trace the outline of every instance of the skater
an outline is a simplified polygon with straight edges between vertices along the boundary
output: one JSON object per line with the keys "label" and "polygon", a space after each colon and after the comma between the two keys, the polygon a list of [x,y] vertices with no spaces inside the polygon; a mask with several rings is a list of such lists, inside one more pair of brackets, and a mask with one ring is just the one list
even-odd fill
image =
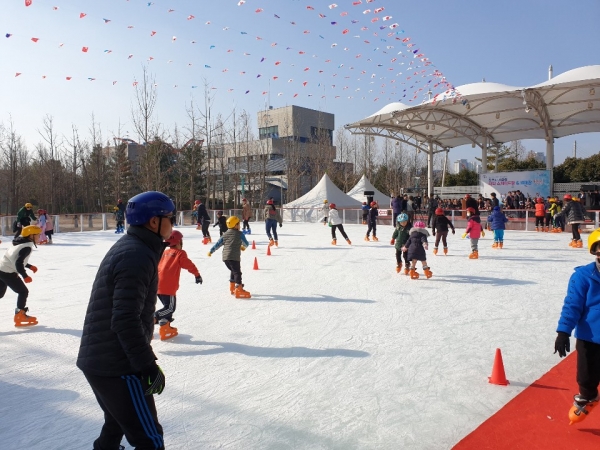
{"label": "skater", "polygon": [[[398,194],[396,197],[392,199],[391,203],[390,207],[391,206],[393,214],[393,219],[392,223],[395,224],[397,223],[397,218],[402,211],[402,197]],[[367,203],[363,203],[364,206]]]}
{"label": "skater", "polygon": [[125,235],[113,244],[100,264],[92,289],[84,323],[77,364],[89,383],[103,412],[104,422],[99,436],[92,445],[96,449],[118,449],[124,434],[130,446],[141,449],[164,449],[163,430],[158,418],[153,395],[163,393],[166,378],[158,365],[151,344],[154,328],[154,316],[158,286],[158,265],[164,249],[163,241],[171,236],[175,219],[175,206],[169,197],[160,192],[150,191],[133,196],[127,204],[126,217],[129,226]]}
{"label": "skater", "polygon": [[[433,193],[431,193],[429,197],[427,208],[428,217],[427,222],[427,227],[430,228],[434,228],[434,226],[431,220],[435,220],[435,216],[437,215],[436,211],[438,208],[438,202],[435,198]],[[435,237],[435,233],[434,231],[434,235]],[[436,254],[435,251],[434,254]]]}
{"label": "skater", "polygon": [[218,226],[219,226],[220,237],[221,236],[228,230],[226,222],[228,217],[223,215],[223,211],[218,211],[217,214],[217,220],[213,227]]}
{"label": "skater", "polygon": [[559,214],[561,222],[571,225],[572,229],[572,240],[568,245],[574,248],[582,248],[583,246],[579,229],[579,225],[585,222],[585,218],[586,210],[577,197],[572,198],[571,194],[564,195],[565,206]]}
{"label": "skater", "polygon": [[53,223],[52,216],[48,215],[46,211],[44,209],[44,213],[46,220],[46,228],[45,232],[47,237],[47,244],[51,245],[53,242],[52,238],[53,234]]}
{"label": "skater", "polygon": [[327,225],[328,221],[329,213],[329,208],[328,201],[326,198],[323,202],[321,213],[323,217],[322,216],[321,222],[323,222],[323,225]]}
{"label": "skater", "polygon": [[574,403],[569,412],[570,423],[582,422],[598,403],[598,387],[600,380],[600,336],[597,331],[600,327],[600,317],[597,312],[600,308],[600,246],[600,228],[590,234],[588,241],[588,250],[597,259],[588,265],[577,267],[570,278],[560,318],[558,323],[554,354],[558,352],[560,358],[565,357],[570,350],[570,333],[575,329],[577,357],[577,372],[576,377],[580,392],[574,396]]}
{"label": "skater", "polygon": [[14,237],[18,237],[21,233],[22,228],[29,226],[31,222],[37,220],[32,210],[32,203],[27,203],[21,208],[20,208],[17,214],[16,225],[16,231]]}
{"label": "skater", "polygon": [[173,230],[170,237],[166,241],[169,247],[164,252],[160,260],[158,267],[158,298],[164,306],[154,313],[155,321],[160,326],[159,333],[161,340],[165,340],[173,337],[178,334],[177,329],[170,325],[173,320],[173,315],[176,309],[176,304],[177,300],[176,295],[179,285],[181,269],[185,269],[195,277],[196,284],[202,284],[202,278],[197,268],[194,264],[188,257],[186,252],[182,249],[183,245],[183,235],[177,230]]}
{"label": "skater", "polygon": [[473,215],[475,215],[479,216],[480,214],[478,207],[478,203],[476,199],[475,199],[469,194],[465,194],[465,207],[468,211],[468,208],[472,208],[474,211]]}
{"label": "skater", "polygon": [[245,198],[243,199],[242,200],[242,210],[243,228],[243,232],[246,234],[251,234],[251,229],[249,225],[249,220],[251,219],[252,215],[252,210],[250,205]]}
{"label": "skater", "polygon": [[273,200],[270,199],[266,202],[266,206],[264,210],[264,215],[266,230],[267,235],[269,239],[269,246],[278,246],[277,224],[282,228],[282,219],[279,213],[275,207]]}
{"label": "skater", "polygon": [[238,217],[232,216],[227,221],[228,230],[215,244],[208,253],[209,258],[219,248],[223,245],[223,252],[222,259],[226,266],[230,270],[229,285],[230,294],[238,298],[251,298],[251,294],[247,291],[243,289],[241,266],[241,251],[245,251],[249,244],[245,236],[240,229],[240,221]]}
{"label": "skater", "polygon": [[347,235],[345,231],[337,209],[335,203],[331,203],[329,206],[329,225],[331,228],[332,241],[332,245],[336,245],[337,241],[336,236],[336,229],[338,229],[348,244],[351,245],[351,242]]}
{"label": "skater", "polygon": [[38,212],[38,225],[41,229],[42,230],[40,235],[38,244],[43,245],[48,243],[48,239],[46,234],[45,233],[47,224],[47,220],[46,211],[42,209],[38,209],[37,214]]}
{"label": "skater", "polygon": [[32,225],[21,228],[21,234],[13,240],[13,246],[8,249],[0,261],[0,298],[3,298],[8,287],[18,294],[14,318],[15,327],[34,325],[38,323],[37,318],[32,316],[27,315],[28,309],[26,305],[29,291],[24,283],[31,283],[32,279],[27,273],[25,269],[29,269],[34,273],[38,272],[36,267],[28,263],[33,248],[39,241],[39,237],[42,231],[40,227]]}
{"label": "skater", "polygon": [[400,213],[396,220],[397,224],[391,239],[390,244],[395,245],[397,266],[395,272],[400,273],[402,269],[402,259],[404,259],[404,274],[408,276],[410,264],[408,257],[408,252],[402,249],[409,238],[411,226],[408,220],[408,215],[405,213]]}
{"label": "skater", "polygon": [[369,212],[367,218],[368,227],[366,235],[364,239],[366,241],[370,241],[369,236],[372,230],[373,237],[373,241],[378,241],[376,234],[377,223],[378,211],[377,203],[373,200],[370,204]]}
{"label": "skater", "polygon": [[494,236],[494,243],[492,244],[492,248],[502,249],[503,247],[504,233],[508,219],[504,213],[501,210],[499,206],[495,206],[490,214],[487,219],[487,223],[489,224]]}
{"label": "skater", "polygon": [[478,241],[481,236],[486,236],[480,221],[480,216],[475,214],[474,208],[470,207],[467,210],[467,214],[468,220],[466,230],[462,237],[463,238],[467,237],[468,234],[470,238],[471,249],[471,253],[469,256],[470,259],[478,259]]}
{"label": "skater", "polygon": [[362,205],[361,209],[362,211],[362,221],[363,225],[366,225],[370,208],[367,202],[363,202]]}
{"label": "skater", "polygon": [[448,251],[447,241],[447,237],[450,227],[452,230],[452,234],[455,234],[455,228],[451,221],[446,217],[442,208],[436,208],[434,212],[435,214],[432,220],[431,225],[433,230],[433,234],[436,238],[434,247],[433,254],[437,256],[440,239],[443,245],[443,251],[445,256]]}
{"label": "skater", "polygon": [[[193,207],[192,205],[191,220],[191,224],[193,225],[194,223],[198,224],[198,214],[197,209],[200,202],[199,200],[195,200]],[[198,225],[196,229],[200,229]]]}
{"label": "skater", "polygon": [[197,229],[201,229],[203,234],[203,244],[208,244],[206,243],[212,242],[211,237],[209,232],[210,218],[205,205],[200,200],[197,206],[197,217],[198,222]]}
{"label": "skater", "polygon": [[410,236],[402,248],[402,251],[406,251],[408,259],[411,263],[410,274],[411,279],[418,279],[419,275],[416,270],[417,261],[421,261],[426,278],[432,278],[432,272],[427,264],[425,251],[428,249],[428,243],[427,238],[429,235],[424,222],[420,221],[416,221],[410,231]]}
{"label": "skater", "polygon": [[116,222],[116,229],[115,234],[119,234],[124,233],[124,220],[125,216],[123,211],[117,206],[116,206],[112,209],[114,209],[114,213]]}
{"label": "skater", "polygon": [[544,221],[546,213],[546,209],[545,207],[544,200],[540,197],[536,198],[535,211],[535,224],[536,232],[540,231],[544,232]]}

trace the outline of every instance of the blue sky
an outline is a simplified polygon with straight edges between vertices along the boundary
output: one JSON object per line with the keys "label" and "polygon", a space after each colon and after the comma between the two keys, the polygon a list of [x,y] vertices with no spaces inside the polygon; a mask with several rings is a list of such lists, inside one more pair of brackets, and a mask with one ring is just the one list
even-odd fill
{"label": "blue sky", "polygon": [[[101,125],[105,140],[117,134],[118,126],[135,139],[131,118],[131,105],[134,98],[133,81],[140,78],[142,65],[146,63],[158,86],[157,120],[170,129],[187,124],[186,105],[203,102],[203,87],[206,80],[212,91],[215,111],[228,115],[233,108],[254,114],[268,103],[275,107],[293,104],[335,113],[337,128],[373,113],[391,101],[420,102],[430,86],[435,93],[445,91],[438,78],[429,75],[437,68],[454,86],[485,80],[517,86],[530,86],[546,80],[548,67],[552,63],[555,75],[577,67],[600,63],[600,3],[596,0],[561,1],[557,0],[445,1],[363,0],[355,6],[352,0],[248,0],[238,7],[238,0],[156,0],[152,2],[136,0],[35,0],[26,8],[23,0],[5,0],[0,18],[0,120],[6,124],[10,118],[31,149],[38,141],[44,115],[53,115],[58,131],[69,135],[73,123],[87,137],[92,113]],[[590,156],[599,149],[600,133],[556,139],[555,147],[557,164],[572,154],[575,139],[580,157]],[[450,160],[473,159],[474,149],[466,147],[451,150]],[[544,152],[544,142],[525,141],[526,148]]]}

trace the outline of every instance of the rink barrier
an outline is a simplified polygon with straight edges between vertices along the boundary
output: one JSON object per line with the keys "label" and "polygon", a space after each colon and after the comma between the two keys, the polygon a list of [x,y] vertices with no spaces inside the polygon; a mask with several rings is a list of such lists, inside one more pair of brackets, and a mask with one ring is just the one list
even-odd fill
{"label": "rink barrier", "polygon": [[[89,213],[87,214],[72,214],[50,215],[54,225],[54,234],[74,232],[101,231],[116,231],[116,221],[113,213]],[[319,222],[323,219],[322,208],[279,208],[284,222],[313,223]],[[503,210],[510,220],[506,225],[506,230],[535,231],[535,218],[533,210]],[[343,224],[362,224],[362,209],[338,208],[339,214]],[[586,215],[588,219],[581,227],[582,233],[588,233],[600,227],[600,211],[588,211]],[[466,228],[467,220],[465,210],[445,210],[445,214],[451,221],[456,228]],[[196,225],[197,221],[192,211],[177,211],[177,226]],[[2,236],[13,236],[12,225],[17,216],[0,216],[0,230]],[[236,216],[242,220],[241,209],[225,209],[223,210],[208,210],[211,219],[211,226],[216,223],[218,211],[222,211],[226,217]],[[380,209],[380,214],[377,219],[379,225],[392,225],[393,215],[391,209]],[[253,216],[250,222],[250,228],[255,224],[262,229],[264,225],[263,209],[253,209]],[[415,219],[427,222],[427,213],[416,212]],[[490,211],[480,211],[481,221],[484,226]],[[571,227],[567,224],[566,231],[571,232]]]}

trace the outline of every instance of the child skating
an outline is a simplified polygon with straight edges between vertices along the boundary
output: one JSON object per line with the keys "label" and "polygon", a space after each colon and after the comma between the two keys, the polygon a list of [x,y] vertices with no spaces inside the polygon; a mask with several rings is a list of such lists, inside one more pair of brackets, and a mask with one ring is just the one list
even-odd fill
{"label": "child skating", "polygon": [[326,198],[323,202],[323,204],[321,212],[322,217],[321,222],[324,224],[322,225],[327,225],[328,221],[329,213],[329,208],[328,201]]}
{"label": "child skating", "polygon": [[468,236],[470,237],[471,253],[469,256],[469,259],[478,259],[478,241],[481,236],[486,236],[480,221],[480,216],[475,214],[475,209],[470,206],[467,210],[467,215],[468,219],[466,231],[462,236],[463,239]]}
{"label": "child skating", "polygon": [[28,263],[29,258],[33,249],[39,241],[39,237],[42,231],[40,227],[34,225],[31,225],[20,228],[20,235],[13,240],[13,246],[8,249],[0,261],[0,299],[4,297],[8,287],[18,294],[17,301],[17,306],[15,310],[14,321],[16,327],[20,327],[38,324],[37,318],[32,316],[27,315],[28,309],[26,305],[29,292],[24,283],[31,283],[32,279],[27,273],[25,269],[29,269],[34,273],[38,272],[36,267]]}
{"label": "child skating", "polygon": [[178,330],[170,325],[173,320],[173,315],[176,309],[176,304],[177,300],[176,295],[179,285],[181,269],[185,269],[195,277],[196,284],[201,284],[203,280],[197,268],[194,264],[188,257],[186,252],[182,249],[183,245],[183,235],[178,230],[173,230],[170,237],[165,241],[169,246],[163,253],[158,266],[158,297],[164,307],[155,312],[155,321],[160,325],[159,332],[161,340],[165,340],[177,336]]}
{"label": "child skating", "polygon": [[574,403],[569,412],[570,424],[582,422],[598,404],[598,387],[600,380],[600,318],[598,312],[600,308],[600,246],[600,228],[590,234],[588,241],[588,248],[590,253],[595,256],[595,260],[590,264],[576,268],[569,281],[567,291],[557,329],[554,354],[558,352],[560,358],[565,357],[570,350],[570,333],[575,330],[577,357],[577,372],[576,377],[580,392],[574,396]]}
{"label": "child skating", "polygon": [[397,223],[391,239],[390,244],[395,246],[397,267],[395,272],[400,273],[402,269],[402,259],[404,259],[404,274],[408,276],[410,269],[410,262],[408,258],[408,252],[402,249],[410,236],[410,230],[411,226],[408,220],[408,215],[405,213],[400,213],[397,218]]}
{"label": "child skating", "polygon": [[493,232],[494,239],[494,243],[492,244],[492,248],[503,249],[504,233],[508,219],[505,215],[501,210],[499,206],[495,206],[492,211],[492,213],[488,216],[487,221],[490,226],[490,228]]}
{"label": "child skating", "polygon": [[114,211],[116,226],[115,234],[123,234],[124,232],[124,226],[125,214],[123,210],[117,206],[116,205],[113,209]]}
{"label": "child skating", "polygon": [[540,232],[540,231],[544,232],[544,221],[546,213],[546,210],[543,198],[540,197],[536,199],[535,210],[535,224],[536,232]]}
{"label": "child skating", "polygon": [[558,215],[562,223],[566,223],[572,226],[572,239],[568,246],[575,248],[582,248],[583,246],[579,229],[580,224],[585,222],[585,218],[586,210],[577,197],[572,198],[571,194],[566,194],[564,197],[565,205],[561,212]]}
{"label": "child skating", "polygon": [[366,241],[370,241],[369,235],[372,231],[373,237],[373,241],[378,241],[376,234],[377,224],[378,210],[377,203],[373,200],[370,204],[370,208],[367,217],[367,222],[368,226],[366,235],[364,239]]}
{"label": "child skating", "polygon": [[279,213],[275,207],[273,200],[269,200],[266,202],[266,206],[264,210],[265,226],[267,235],[269,240],[269,246],[278,246],[278,242],[277,225],[282,228],[282,219]]}
{"label": "child skating", "polygon": [[219,248],[223,245],[223,262],[230,271],[229,286],[230,293],[237,298],[251,298],[251,294],[247,291],[243,289],[241,266],[241,251],[244,251],[249,245],[244,233],[240,230],[240,221],[238,217],[232,216],[227,221],[228,230],[217,242],[211,249],[208,254],[209,258]]}
{"label": "child skating", "polygon": [[455,228],[451,221],[445,216],[443,209],[439,207],[435,209],[435,214],[432,220],[431,225],[434,237],[436,237],[433,252],[434,255],[437,255],[440,241],[441,239],[443,246],[443,251],[445,256],[448,252],[447,237],[450,227],[453,235],[455,232]]}
{"label": "child skating", "polygon": [[227,219],[227,216],[224,216],[223,211],[218,211],[217,214],[217,220],[213,227],[214,228],[215,226],[219,226],[220,237],[221,236],[228,230],[226,223]]}
{"label": "child skating", "polygon": [[329,214],[328,218],[331,229],[332,241],[332,245],[336,245],[337,241],[336,234],[336,229],[338,229],[348,244],[351,245],[351,242],[348,237],[345,231],[337,209],[335,203],[331,203],[329,206]]}
{"label": "child skating", "polygon": [[410,274],[411,279],[418,279],[419,275],[416,270],[416,265],[419,260],[422,264],[423,270],[427,278],[432,278],[432,272],[427,264],[425,251],[428,249],[428,243],[427,238],[429,235],[424,222],[420,221],[415,221],[410,231],[410,235],[407,241],[402,248],[402,251],[406,251],[408,259],[411,263]]}

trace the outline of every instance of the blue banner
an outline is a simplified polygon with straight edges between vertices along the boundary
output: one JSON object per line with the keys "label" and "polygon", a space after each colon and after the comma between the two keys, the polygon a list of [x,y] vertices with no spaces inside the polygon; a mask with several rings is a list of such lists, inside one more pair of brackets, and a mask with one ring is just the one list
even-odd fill
{"label": "blue banner", "polygon": [[509,193],[507,192],[521,191],[525,197],[530,197],[534,199],[537,197],[545,198],[551,195],[550,175],[550,171],[546,170],[536,170],[534,171],[488,173],[480,174],[480,191],[484,197],[489,198],[491,193],[495,192],[499,200]]}

